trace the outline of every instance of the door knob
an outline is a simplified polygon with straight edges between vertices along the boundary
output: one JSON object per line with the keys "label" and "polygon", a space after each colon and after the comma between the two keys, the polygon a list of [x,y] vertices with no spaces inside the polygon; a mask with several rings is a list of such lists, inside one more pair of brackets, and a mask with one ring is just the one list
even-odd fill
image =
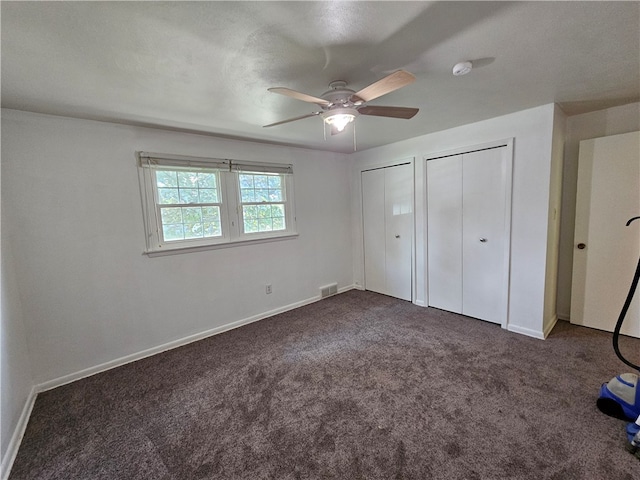
{"label": "door knob", "polygon": [[401,235],[397,234],[396,233],[395,238],[400,238],[400,236]]}
{"label": "door knob", "polygon": [[586,245],[587,244],[582,243],[578,243],[580,244],[577,244],[577,248],[583,250],[581,249],[585,249]]}
{"label": "door knob", "polygon": [[487,241],[487,239],[485,238],[481,238],[478,240],[482,243],[488,242]]}

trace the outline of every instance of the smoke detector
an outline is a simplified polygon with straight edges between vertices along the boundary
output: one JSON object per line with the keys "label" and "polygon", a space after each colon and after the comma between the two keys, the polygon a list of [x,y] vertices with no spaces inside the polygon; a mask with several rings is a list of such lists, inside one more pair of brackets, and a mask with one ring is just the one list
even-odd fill
{"label": "smoke detector", "polygon": [[454,76],[460,76],[468,74],[472,69],[472,63],[469,61],[464,61],[466,62],[461,62],[454,65],[453,70],[452,72]]}

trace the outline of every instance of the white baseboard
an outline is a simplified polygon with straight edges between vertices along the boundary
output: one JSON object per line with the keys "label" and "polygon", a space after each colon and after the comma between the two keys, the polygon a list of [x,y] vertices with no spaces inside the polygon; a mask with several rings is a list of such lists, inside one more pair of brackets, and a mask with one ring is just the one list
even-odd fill
{"label": "white baseboard", "polygon": [[[51,380],[41,383],[36,386],[36,391],[40,392],[52,389],[89,376],[99,373],[151,356],[207,338],[266,318],[298,308],[321,300],[320,295],[313,297],[233,322],[185,337],[107,362]],[[358,287],[352,285],[338,289],[339,294]]]}
{"label": "white baseboard", "polygon": [[352,284],[345,287],[338,289],[338,293],[343,293],[347,291],[355,289],[359,290],[363,290],[365,289],[360,286],[355,284]]}
{"label": "white baseboard", "polygon": [[27,426],[35,401],[38,391],[35,385],[31,390],[19,417],[18,422],[9,442],[7,450],[0,464],[0,478],[4,480],[8,479],[12,467]]}
{"label": "white baseboard", "polygon": [[545,335],[543,331],[535,330],[510,324],[506,327],[508,331],[525,335],[531,337],[544,340],[545,339]]}

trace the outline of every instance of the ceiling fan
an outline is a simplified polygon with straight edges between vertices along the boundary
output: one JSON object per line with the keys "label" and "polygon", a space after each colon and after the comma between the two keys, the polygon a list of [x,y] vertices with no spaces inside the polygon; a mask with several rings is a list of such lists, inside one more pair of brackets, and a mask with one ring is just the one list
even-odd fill
{"label": "ceiling fan", "polygon": [[415,108],[387,106],[368,106],[367,102],[406,86],[415,81],[415,76],[405,70],[399,70],[356,92],[346,87],[347,83],[341,80],[334,81],[329,84],[330,90],[317,97],[298,92],[289,88],[281,87],[268,88],[268,91],[318,105],[322,109],[311,113],[270,124],[263,127],[271,127],[315,116],[320,116],[326,124],[330,126],[332,135],[342,132],[349,123],[353,122],[358,115],[366,115],[396,118],[409,119],[416,115],[419,109]]}

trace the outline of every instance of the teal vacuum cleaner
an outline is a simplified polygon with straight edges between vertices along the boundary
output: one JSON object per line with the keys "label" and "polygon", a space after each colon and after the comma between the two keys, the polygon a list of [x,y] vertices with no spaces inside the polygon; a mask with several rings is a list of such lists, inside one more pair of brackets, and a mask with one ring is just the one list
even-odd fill
{"label": "teal vacuum cleaner", "polygon": [[[598,408],[604,413],[613,417],[629,421],[626,430],[628,440],[627,449],[640,459],[640,394],[639,375],[635,373],[623,373],[615,377],[610,381],[602,385],[597,403]],[[613,348],[618,358],[624,363],[635,371],[640,372],[640,366],[634,364],[625,358],[619,348],[619,337],[621,328],[639,282],[640,278],[640,258],[630,288],[630,289],[615,327],[613,337]],[[625,225],[629,226],[634,220],[639,220],[640,216],[631,218]]]}

